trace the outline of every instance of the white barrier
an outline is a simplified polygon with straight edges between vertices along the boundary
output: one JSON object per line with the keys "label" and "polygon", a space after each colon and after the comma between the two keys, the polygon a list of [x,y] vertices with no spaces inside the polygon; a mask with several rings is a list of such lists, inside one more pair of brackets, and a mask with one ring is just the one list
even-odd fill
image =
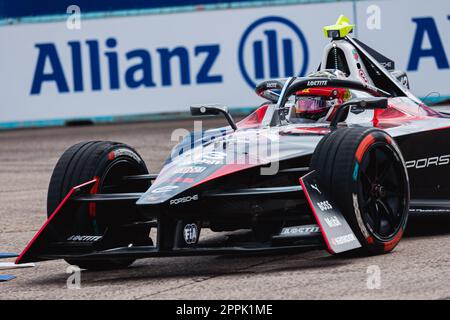
{"label": "white barrier", "polygon": [[173,14],[82,20],[81,29],[68,29],[65,21],[49,23],[26,24],[0,27],[0,127],[14,126],[39,121],[45,124],[55,120],[108,117],[168,112],[187,111],[190,104],[205,102],[219,102],[234,107],[247,107],[256,105],[261,101],[253,94],[252,85],[264,78],[304,75],[317,68],[323,47],[327,42],[322,33],[322,26],[334,23],[339,14],[345,14],[358,23],[357,31],[359,38],[396,61],[398,69],[408,70],[413,92],[422,97],[432,91],[438,91],[444,96],[450,96],[449,76],[450,42],[450,5],[448,0],[430,0],[426,2],[399,0],[393,1],[358,2],[356,8],[349,2],[226,10]]}
{"label": "white barrier", "polygon": [[[396,0],[394,1],[377,1],[359,2],[357,6],[358,36],[364,42],[378,50],[396,62],[396,68],[407,71],[413,93],[420,97],[424,97],[433,92],[440,93],[442,98],[450,98],[450,1],[442,0],[413,1],[409,0]],[[379,26],[371,17],[376,17],[380,13]]]}

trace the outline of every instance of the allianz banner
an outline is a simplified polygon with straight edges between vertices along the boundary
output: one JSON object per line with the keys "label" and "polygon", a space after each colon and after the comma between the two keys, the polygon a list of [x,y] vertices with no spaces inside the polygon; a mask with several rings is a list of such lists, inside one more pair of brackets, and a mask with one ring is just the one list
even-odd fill
{"label": "allianz banner", "polygon": [[[392,0],[390,1],[367,1],[358,2],[357,10],[358,36],[361,40],[396,62],[396,69],[404,70],[408,73],[411,90],[416,96],[423,98],[429,96],[435,98],[439,96],[441,100],[450,98],[450,0],[430,0],[424,1],[412,0]],[[379,13],[380,24],[378,27],[372,19]]]}
{"label": "allianz banner", "polygon": [[297,75],[302,76],[316,69],[321,59],[322,49],[328,40],[323,37],[322,27],[334,23],[340,14],[345,14],[358,24],[357,33],[359,38],[395,61],[397,68],[408,71],[413,93],[422,97],[433,91],[450,97],[450,31],[450,2],[446,0],[428,0],[426,4],[418,1],[399,0],[393,1],[358,2],[356,8],[349,2],[224,10],[158,15],[134,16],[81,20],[81,29],[69,29],[65,22],[23,24],[0,27],[1,48],[0,53],[0,124],[36,121],[108,117],[186,111],[189,105],[200,103],[222,103],[231,107],[252,107],[264,102],[253,93],[254,86],[263,79]]}

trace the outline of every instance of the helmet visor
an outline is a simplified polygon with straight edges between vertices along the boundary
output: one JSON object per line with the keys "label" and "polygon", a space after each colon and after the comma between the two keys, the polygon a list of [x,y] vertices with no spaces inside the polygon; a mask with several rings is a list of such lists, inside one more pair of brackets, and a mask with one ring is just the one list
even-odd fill
{"label": "helmet visor", "polygon": [[303,113],[312,114],[320,113],[325,111],[329,108],[328,107],[327,101],[319,97],[299,97],[296,103],[296,113],[301,114]]}

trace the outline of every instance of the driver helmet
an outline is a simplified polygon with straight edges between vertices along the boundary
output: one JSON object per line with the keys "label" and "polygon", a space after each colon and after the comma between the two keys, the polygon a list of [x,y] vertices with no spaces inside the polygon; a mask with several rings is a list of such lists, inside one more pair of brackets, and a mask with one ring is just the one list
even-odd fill
{"label": "driver helmet", "polygon": [[[337,106],[339,106],[352,97],[349,89],[328,87],[317,87],[315,88],[310,88],[299,91],[296,94],[295,112],[297,118],[303,118],[316,121],[323,120],[328,120],[335,110]],[[340,70],[328,69],[313,72],[307,76],[311,78],[323,78],[344,79],[348,78],[346,74]]]}
{"label": "driver helmet", "polygon": [[[352,97],[349,89],[328,87],[316,87],[314,88],[309,88],[296,92],[295,115],[298,118],[303,118],[316,121],[323,120],[328,120],[335,110],[337,106],[339,106]],[[320,70],[322,71],[315,72],[309,75],[309,77],[324,77],[341,79],[345,79],[346,75],[340,70]]]}
{"label": "driver helmet", "polygon": [[350,93],[349,89],[325,87],[318,88],[311,88],[305,89],[296,93],[295,113],[297,118],[304,118],[317,121],[323,119],[327,120],[332,114],[335,109],[350,98]]}
{"label": "driver helmet", "polygon": [[322,120],[328,120],[338,106],[339,106],[351,98],[350,89],[326,87],[319,87],[317,88],[310,88],[302,90],[296,93],[295,113],[297,118],[304,118],[317,121]]}

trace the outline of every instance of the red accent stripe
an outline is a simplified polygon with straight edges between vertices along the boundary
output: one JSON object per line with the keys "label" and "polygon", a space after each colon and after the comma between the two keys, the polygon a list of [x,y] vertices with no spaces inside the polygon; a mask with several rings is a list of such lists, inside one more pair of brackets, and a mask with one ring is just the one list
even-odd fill
{"label": "red accent stripe", "polygon": [[361,162],[361,160],[364,154],[368,148],[375,140],[374,136],[371,134],[370,134],[364,138],[360,144],[356,152],[356,154],[355,156],[358,162]]}
{"label": "red accent stripe", "polygon": [[228,164],[230,165],[225,165],[209,176],[201,181],[197,183],[192,187],[194,187],[207,182],[218,178],[239,171],[253,167],[257,166],[258,165],[238,164]]}
{"label": "red accent stripe", "polygon": [[187,178],[177,177],[179,178],[175,178],[171,181],[174,183],[194,183],[194,179],[192,178]]}
{"label": "red accent stripe", "polygon": [[388,144],[392,144],[392,138],[388,135],[386,135],[386,140]]}
{"label": "red accent stripe", "polygon": [[[95,218],[97,213],[97,207],[96,203],[89,203],[89,215],[91,218]],[[90,194],[97,194],[98,192],[99,187],[100,183],[100,178],[98,177],[94,177],[94,180],[96,180],[96,182],[93,186],[90,191]]]}
{"label": "red accent stripe", "polygon": [[90,184],[96,183],[98,181],[95,179],[79,185],[72,188],[62,201],[54,211],[50,217],[49,217],[41,228],[35,235],[20,255],[16,260],[14,263],[19,264],[23,257],[29,250],[36,241],[40,235],[45,229],[52,220],[65,204],[68,200],[73,194],[73,193],[81,188],[86,186]]}
{"label": "red accent stripe", "polygon": [[401,239],[401,238],[403,234],[403,229],[400,229],[396,236],[390,241],[385,243],[384,244],[384,251],[387,252],[393,249]]}
{"label": "red accent stripe", "polygon": [[376,128],[379,122],[379,118],[381,114],[386,110],[384,109],[376,109],[374,110],[374,114],[373,123]]}
{"label": "red accent stripe", "polygon": [[263,105],[254,112],[242,120],[237,123],[238,128],[243,128],[254,127],[260,124],[262,121],[265,115],[268,105]]}
{"label": "red accent stripe", "polygon": [[306,198],[309,204],[315,218],[318,223],[321,232],[327,247],[327,249],[332,255],[334,252],[330,245],[327,237],[323,230],[324,230],[316,212],[313,204],[310,197],[308,192],[306,188],[302,178],[299,179],[299,180],[303,190]]}
{"label": "red accent stripe", "polygon": [[446,127],[435,128],[426,130],[427,132],[430,131],[437,131],[450,129],[450,126],[444,126]]}

